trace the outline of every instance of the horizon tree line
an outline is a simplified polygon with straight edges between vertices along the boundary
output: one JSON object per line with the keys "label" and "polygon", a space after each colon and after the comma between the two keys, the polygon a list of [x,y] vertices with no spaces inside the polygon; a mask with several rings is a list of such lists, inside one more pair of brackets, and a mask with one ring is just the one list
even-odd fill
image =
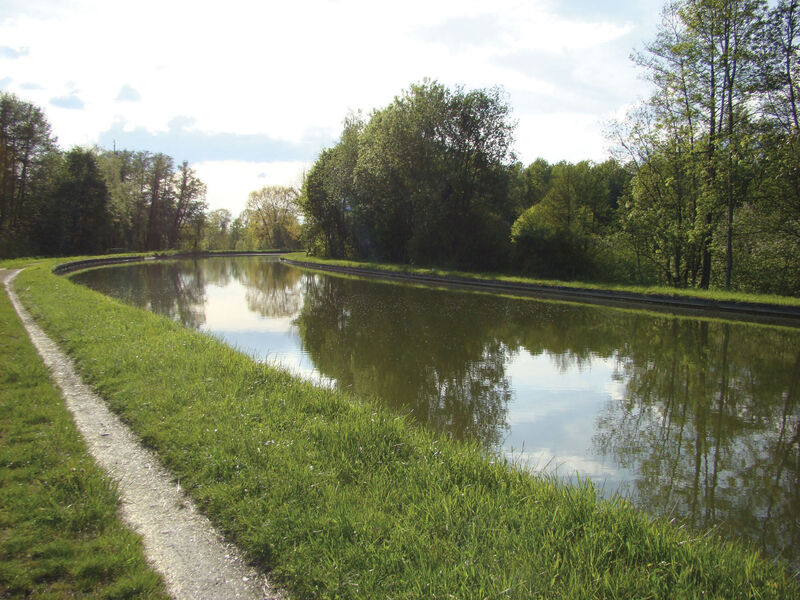
{"label": "horizon tree line", "polygon": [[633,57],[652,85],[653,94],[608,131],[615,157],[603,162],[520,163],[513,154],[514,129],[507,97],[500,88],[476,90],[452,89],[429,79],[410,86],[385,107],[365,115],[347,115],[339,142],[324,150],[306,174],[301,190],[272,185],[250,193],[245,209],[236,217],[226,210],[207,211],[204,185],[189,166],[159,153],[91,149],[59,150],[42,110],[9,94],[0,94],[0,255],[92,253],[111,249],[156,250],[179,247],[203,249],[305,248],[320,255],[524,273],[531,276],[799,294],[800,282],[800,0],[671,0],[665,4],[656,38]]}
{"label": "horizon tree line", "polygon": [[0,256],[97,254],[110,252],[139,251],[230,249],[249,250],[299,247],[300,227],[294,202],[297,192],[293,187],[270,186],[251,193],[246,207],[235,220],[226,209],[209,211],[206,201],[206,186],[186,161],[179,162],[166,154],[140,151],[76,147],[66,151],[60,150],[42,109],[9,93],[0,93]]}

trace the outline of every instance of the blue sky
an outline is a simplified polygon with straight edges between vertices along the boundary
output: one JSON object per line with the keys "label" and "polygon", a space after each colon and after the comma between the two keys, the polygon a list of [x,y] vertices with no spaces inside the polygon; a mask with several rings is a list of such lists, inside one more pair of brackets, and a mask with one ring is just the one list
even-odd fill
{"label": "blue sky", "polygon": [[653,38],[662,0],[599,2],[587,0],[463,1],[384,3],[350,0],[280,2],[157,0],[124,3],[112,0],[4,0],[0,5],[0,88],[43,107],[62,146],[91,145],[167,152],[178,161],[188,160],[207,184],[210,208],[226,207],[235,214],[243,209],[248,192],[267,184],[296,184],[322,148],[335,142],[348,111],[381,108],[408,86],[426,77],[469,88],[503,86],[517,122],[515,152],[526,164],[541,156],[551,161],[603,160],[608,153],[603,131],[610,119],[618,118],[648,90],[628,56]]}

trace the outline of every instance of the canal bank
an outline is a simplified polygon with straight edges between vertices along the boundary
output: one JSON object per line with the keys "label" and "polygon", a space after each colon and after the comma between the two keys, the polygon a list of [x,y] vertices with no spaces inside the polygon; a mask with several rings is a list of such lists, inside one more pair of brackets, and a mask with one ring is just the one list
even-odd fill
{"label": "canal bank", "polygon": [[147,560],[163,578],[168,592],[174,600],[225,600],[229,599],[254,600],[278,599],[282,597],[270,587],[265,577],[246,564],[237,548],[224,542],[207,519],[197,509],[168,471],[161,466],[156,455],[142,446],[129,429],[79,377],[71,361],[39,327],[20,303],[13,286],[13,280],[20,271],[2,272],[2,280],[9,298],[31,340],[60,390],[76,425],[92,457],[116,485],[121,500],[120,509],[123,520],[142,537]]}
{"label": "canal bank", "polygon": [[168,600],[161,577],[146,562],[140,538],[122,523],[118,513],[119,499],[113,485],[89,455],[59,392],[54,386],[51,375],[34,348],[6,293],[4,282],[14,271],[0,268],[0,562],[0,596],[15,598],[117,597]]}
{"label": "canal bank", "polygon": [[103,396],[172,469],[209,517],[262,564],[301,596],[384,597],[395,595],[423,598],[451,594],[465,598],[502,594],[508,597],[643,596],[789,597],[798,594],[797,583],[780,567],[741,546],[648,518],[624,502],[598,502],[592,488],[564,486],[493,463],[477,448],[425,432],[390,411],[335,390],[323,390],[246,357],[206,337],[53,276],[46,265],[24,271],[18,288],[27,306],[50,334],[59,339]]}
{"label": "canal bank", "polygon": [[586,303],[613,307],[668,312],[685,316],[728,319],[782,326],[800,327],[800,300],[793,304],[706,298],[691,295],[641,292],[622,289],[604,289],[600,287],[587,287],[529,282],[515,278],[500,279],[495,277],[443,271],[436,269],[424,269],[401,265],[360,264],[349,261],[303,257],[300,252],[281,256],[282,262],[303,268],[347,275],[393,280],[459,289],[474,290],[536,298]]}
{"label": "canal bank", "polygon": [[598,287],[582,287],[578,285],[561,285],[555,282],[539,283],[517,278],[501,278],[485,275],[420,268],[404,265],[382,265],[374,263],[357,264],[352,261],[312,258],[298,252],[276,250],[245,252],[235,251],[156,254],[143,254],[132,256],[95,257],[56,263],[52,272],[62,275],[85,269],[109,265],[161,260],[231,256],[277,256],[284,263],[303,268],[347,275],[408,282],[420,284],[544,299],[576,302],[621,308],[638,309],[672,313],[683,316],[733,320],[779,326],[800,327],[800,299],[782,298],[788,303],[727,299],[707,298],[690,294],[635,291]]}
{"label": "canal bank", "polygon": [[564,482],[591,481],[604,499],[622,495],[650,515],[676,519],[698,529],[712,527],[731,538],[749,538],[766,552],[800,566],[800,551],[793,542],[800,535],[793,467],[797,446],[790,440],[800,413],[795,400],[799,382],[800,329],[758,325],[551,300],[320,272],[294,267],[270,257],[215,257],[90,269],[72,275],[69,280],[213,336],[258,360],[284,366],[294,374],[376,400],[387,408],[436,433],[477,442],[489,454],[506,458],[529,471],[549,474]]}

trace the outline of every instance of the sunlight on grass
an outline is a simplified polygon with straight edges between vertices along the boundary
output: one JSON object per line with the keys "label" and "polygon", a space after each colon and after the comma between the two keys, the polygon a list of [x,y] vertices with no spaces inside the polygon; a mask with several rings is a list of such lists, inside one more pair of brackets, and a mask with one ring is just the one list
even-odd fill
{"label": "sunlight on grass", "polygon": [[145,564],[140,538],[120,523],[115,487],[90,458],[59,393],[52,385],[48,372],[33,347],[4,290],[0,294],[0,363],[0,451],[0,597],[21,598],[26,597],[49,598],[89,597],[102,598],[166,598],[160,577]]}

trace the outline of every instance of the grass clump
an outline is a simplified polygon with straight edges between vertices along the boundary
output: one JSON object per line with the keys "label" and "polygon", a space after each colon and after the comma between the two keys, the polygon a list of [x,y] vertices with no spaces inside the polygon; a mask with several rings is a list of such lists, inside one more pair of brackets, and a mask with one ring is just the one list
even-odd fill
{"label": "grass clump", "polygon": [[282,371],[255,362],[217,341],[54,276],[43,266],[22,272],[16,288],[43,327],[76,359],[84,375],[177,476],[211,519],[298,598],[797,598],[800,586],[782,566],[764,559],[750,547],[692,533],[647,517],[623,501],[599,502],[591,485],[568,486],[530,475],[488,458],[480,448],[437,436],[372,403],[301,381]]}
{"label": "grass clump", "polygon": [[5,292],[0,290],[0,467],[0,598],[62,598],[75,597],[98,598],[167,598],[160,577],[145,564],[140,539],[119,521],[117,492],[88,455],[59,393],[52,385],[45,367],[34,349]]}

